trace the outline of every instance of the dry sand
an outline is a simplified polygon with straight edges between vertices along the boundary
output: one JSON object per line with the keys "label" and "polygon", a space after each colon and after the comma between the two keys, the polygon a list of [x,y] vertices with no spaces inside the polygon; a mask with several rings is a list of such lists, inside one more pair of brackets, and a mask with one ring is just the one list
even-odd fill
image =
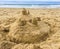
{"label": "dry sand", "polygon": [[58,8],[51,9],[53,8],[49,9],[45,9],[43,8],[44,9],[39,8],[41,9],[37,8],[25,8],[27,9],[23,8],[0,8],[0,49],[60,49],[60,9]]}

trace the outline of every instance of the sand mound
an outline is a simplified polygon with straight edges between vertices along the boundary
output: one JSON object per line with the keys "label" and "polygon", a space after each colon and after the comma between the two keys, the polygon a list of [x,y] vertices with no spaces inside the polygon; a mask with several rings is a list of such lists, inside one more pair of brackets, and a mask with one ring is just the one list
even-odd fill
{"label": "sand mound", "polygon": [[[42,21],[39,21],[39,18],[34,18],[30,16],[30,14],[24,14],[24,12],[18,20],[16,20],[16,22],[12,24],[10,28],[10,31],[7,36],[9,37],[7,38],[8,40],[16,42],[16,43],[19,42],[19,43],[22,42],[22,43],[37,43],[46,40],[48,36],[49,37],[49,35],[48,34],[50,33],[50,28],[49,25]],[[25,13],[26,11],[24,11]],[[44,38],[45,36],[46,38]],[[31,22],[30,22],[31,19]],[[29,17],[27,18],[27,17]],[[30,18],[31,17],[31,18]],[[29,18],[29,19],[28,18]]]}

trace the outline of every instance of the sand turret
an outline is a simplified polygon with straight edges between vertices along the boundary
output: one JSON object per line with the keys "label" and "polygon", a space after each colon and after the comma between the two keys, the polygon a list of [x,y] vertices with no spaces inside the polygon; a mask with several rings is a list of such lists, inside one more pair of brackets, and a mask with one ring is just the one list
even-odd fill
{"label": "sand turret", "polygon": [[31,13],[28,11],[24,8],[23,8],[22,13],[22,15],[27,15]]}

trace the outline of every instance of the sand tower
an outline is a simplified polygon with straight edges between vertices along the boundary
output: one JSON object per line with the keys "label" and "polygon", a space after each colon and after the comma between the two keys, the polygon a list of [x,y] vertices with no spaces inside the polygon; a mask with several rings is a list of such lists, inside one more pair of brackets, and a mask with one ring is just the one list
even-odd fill
{"label": "sand tower", "polygon": [[23,7],[22,14],[23,15],[29,15],[31,13],[28,11],[24,8]]}
{"label": "sand tower", "polygon": [[32,15],[31,15],[29,10],[26,10],[24,7],[21,12],[21,15],[19,19],[29,21],[27,20],[32,19]]}

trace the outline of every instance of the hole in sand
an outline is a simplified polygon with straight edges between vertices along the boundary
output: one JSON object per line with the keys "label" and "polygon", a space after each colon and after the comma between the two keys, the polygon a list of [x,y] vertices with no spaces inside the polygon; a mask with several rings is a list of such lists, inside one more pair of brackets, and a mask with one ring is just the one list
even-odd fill
{"label": "hole in sand", "polygon": [[4,28],[6,29],[2,30],[5,32],[9,32],[9,29]]}

